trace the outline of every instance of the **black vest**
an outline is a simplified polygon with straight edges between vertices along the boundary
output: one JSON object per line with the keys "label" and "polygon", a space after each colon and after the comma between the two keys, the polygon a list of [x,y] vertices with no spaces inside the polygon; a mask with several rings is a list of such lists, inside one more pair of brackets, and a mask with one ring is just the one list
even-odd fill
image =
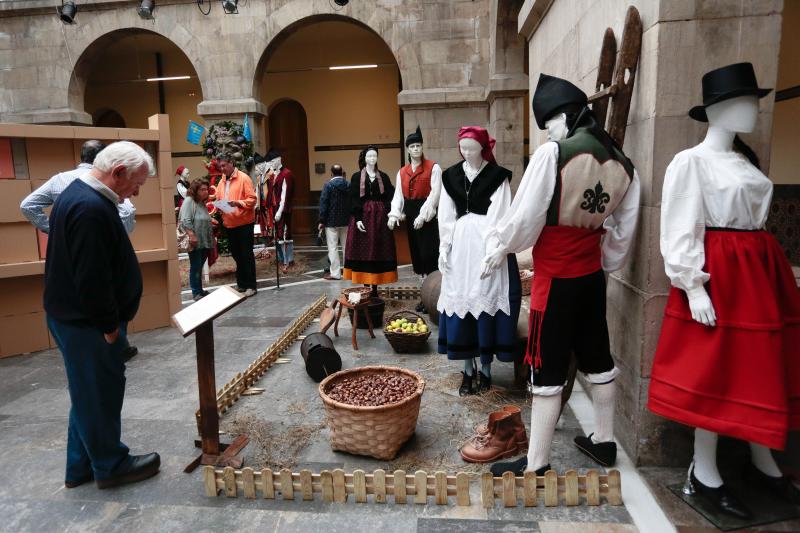
{"label": "black vest", "polygon": [[[463,160],[443,171],[442,185],[455,204],[458,219],[468,213],[474,213],[485,216],[491,203],[491,196],[502,184],[504,180],[510,181],[512,176],[511,171],[492,162],[487,163],[470,185],[463,169]],[[469,193],[466,191],[469,183]]]}

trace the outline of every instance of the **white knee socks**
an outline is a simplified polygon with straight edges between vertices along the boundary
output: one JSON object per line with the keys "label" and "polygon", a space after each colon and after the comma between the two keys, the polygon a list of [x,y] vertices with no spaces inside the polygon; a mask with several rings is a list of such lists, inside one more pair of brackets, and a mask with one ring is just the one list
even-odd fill
{"label": "white knee socks", "polygon": [[615,382],[601,384],[596,384],[591,386],[593,406],[595,417],[595,431],[592,437],[593,443],[608,442],[613,441],[614,418],[615,406]]}
{"label": "white knee socks", "polygon": [[718,434],[699,428],[695,428],[694,451],[694,474],[699,482],[706,486],[714,488],[721,486],[724,483],[717,468],[716,457]]}
{"label": "white knee socks", "polygon": [[771,477],[782,477],[783,475],[776,463],[770,449],[762,445],[757,444],[750,442],[751,454],[751,459],[754,466],[763,473]]}
{"label": "white knee socks", "polygon": [[561,410],[561,394],[551,396],[544,396],[534,395],[532,400],[530,442],[527,458],[528,458],[527,471],[534,471],[550,463],[550,454],[553,435]]}

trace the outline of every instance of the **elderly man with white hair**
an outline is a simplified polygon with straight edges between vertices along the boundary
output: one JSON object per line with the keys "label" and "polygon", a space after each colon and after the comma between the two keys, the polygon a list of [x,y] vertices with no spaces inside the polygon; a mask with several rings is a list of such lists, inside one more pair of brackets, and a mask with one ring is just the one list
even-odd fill
{"label": "elderly man with white hair", "polygon": [[157,453],[134,456],[121,441],[121,414],[125,383],[124,349],[127,323],[136,315],[142,292],[142,279],[135,253],[117,210],[118,203],[137,194],[147,178],[156,175],[153,160],[142,148],[132,142],[120,141],[109,145],[96,156],[92,170],[72,182],[58,197],[50,215],[45,277],[44,305],[49,328],[63,356],[71,402],[68,430],[65,487],[72,488],[93,480],[103,489],[148,478],[158,473],[160,458]]}

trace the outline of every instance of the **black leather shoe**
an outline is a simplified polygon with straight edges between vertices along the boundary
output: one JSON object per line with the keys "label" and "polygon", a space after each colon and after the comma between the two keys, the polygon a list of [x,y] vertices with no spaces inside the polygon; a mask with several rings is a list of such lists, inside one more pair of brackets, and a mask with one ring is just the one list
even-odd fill
{"label": "black leather shoe", "polygon": [[744,520],[752,518],[752,515],[748,508],[731,493],[724,484],[716,488],[706,486],[699,482],[694,475],[693,465],[690,470],[688,487],[684,488],[684,492],[691,491],[695,494],[703,497],[710,503],[716,507],[722,513]]}
{"label": "black leather shoe", "polygon": [[615,441],[608,442],[594,443],[591,438],[593,434],[590,434],[588,437],[578,436],[574,438],[574,442],[578,449],[601,465],[607,467],[613,466],[615,462],[617,453],[617,447]]}
{"label": "black leather shoe", "polygon": [[[494,477],[502,477],[503,474],[508,471],[513,472],[516,477],[523,476],[527,466],[527,457],[524,456],[514,461],[499,462],[494,464],[489,468]],[[543,476],[547,471],[551,470],[551,465],[548,464],[535,471],[537,476]]]}
{"label": "black leather shoe", "polygon": [[473,386],[474,377],[468,375],[462,370],[462,382],[459,388],[459,396],[471,395],[476,393],[476,392]]}
{"label": "black leather shoe", "polygon": [[87,477],[77,480],[65,480],[64,487],[70,489],[75,488],[84,484],[90,482],[94,480],[93,474],[91,472]]}
{"label": "black leather shoe", "polygon": [[124,362],[128,362],[131,359],[138,354],[138,348],[134,346],[130,345],[124,349],[123,354],[123,358]]}
{"label": "black leather shoe", "polygon": [[773,495],[793,504],[800,505],[800,492],[786,476],[774,477],[765,474],[750,462],[745,469],[744,477],[748,484],[763,488],[767,490]]}
{"label": "black leather shoe", "polygon": [[477,393],[483,393],[489,391],[491,387],[491,376],[487,376],[480,371],[478,373],[478,380]]}
{"label": "black leather shoe", "polygon": [[105,489],[129,483],[137,482],[151,477],[158,473],[160,465],[160,457],[158,453],[150,453],[145,455],[131,456],[124,469],[119,469],[112,477],[96,480],[97,487],[100,489]]}

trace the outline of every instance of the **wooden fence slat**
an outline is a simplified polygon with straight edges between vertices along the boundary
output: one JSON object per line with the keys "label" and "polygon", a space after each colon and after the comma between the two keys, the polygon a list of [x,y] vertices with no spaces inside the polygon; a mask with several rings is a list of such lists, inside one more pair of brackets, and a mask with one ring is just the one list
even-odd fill
{"label": "wooden fence slat", "polygon": [[322,497],[324,502],[334,502],[333,489],[333,477],[330,471],[324,469],[320,474],[320,479],[322,490]]}
{"label": "wooden fence slat", "polygon": [[310,470],[304,469],[300,473],[300,479],[302,498],[304,501],[308,501],[313,500],[313,494],[312,475]]}
{"label": "wooden fence slat", "polygon": [[574,470],[568,470],[565,474],[565,502],[567,506],[577,506],[580,501],[578,483],[578,473]]}
{"label": "wooden fence slat", "polygon": [[481,476],[481,490],[482,504],[484,508],[493,508],[495,496],[494,493],[494,479],[491,472],[484,472]]}
{"label": "wooden fence slat", "polygon": [[367,503],[366,481],[365,472],[362,470],[355,470],[353,473],[353,491],[356,504],[357,503]]}
{"label": "wooden fence slat", "polygon": [[261,471],[262,489],[262,495],[264,499],[275,499],[273,473],[271,469],[264,469]]}
{"label": "wooden fence slat", "polygon": [[343,503],[347,501],[347,494],[345,488],[345,472],[341,469],[335,469],[333,472],[333,487],[334,501],[338,503]]}
{"label": "wooden fence slat", "polygon": [[523,475],[523,505],[526,507],[535,507],[537,504],[537,477],[535,472],[531,471],[526,471]]}
{"label": "wooden fence slat", "polygon": [[374,503],[386,503],[386,485],[385,480],[386,478],[384,470],[380,469],[374,471],[373,476],[373,483]]}
{"label": "wooden fence slat", "polygon": [[506,507],[516,507],[517,504],[515,476],[513,472],[508,471],[502,474],[502,495],[503,505]]}
{"label": "wooden fence slat", "polygon": [[621,482],[619,470],[610,470],[607,475],[608,492],[607,497],[607,501],[609,505],[622,505]]}
{"label": "wooden fence slat", "polygon": [[214,467],[209,465],[203,466],[203,476],[204,480],[205,492],[206,496],[211,497],[215,497],[218,495],[218,491],[216,481],[216,476]]}
{"label": "wooden fence slat", "polygon": [[558,477],[555,471],[549,469],[544,476],[544,504],[549,507],[558,505]]}
{"label": "wooden fence slat", "polygon": [[224,468],[223,473],[223,479],[225,487],[226,496],[231,497],[237,497],[237,488],[235,478],[235,470],[229,466]]}
{"label": "wooden fence slat", "polygon": [[586,474],[586,493],[587,505],[592,506],[596,506],[600,504],[600,490],[599,475],[596,470],[588,470]]}
{"label": "wooden fence slat", "polygon": [[470,506],[470,499],[469,488],[470,482],[469,475],[463,471],[456,474],[456,501],[458,506]]}
{"label": "wooden fence slat", "polygon": [[416,471],[414,475],[414,483],[415,489],[414,504],[425,504],[427,501],[427,473],[423,471]]}
{"label": "wooden fence slat", "polygon": [[242,469],[242,478],[244,493],[244,497],[247,499],[256,499],[256,491],[254,475],[252,468],[246,467]]}
{"label": "wooden fence slat", "polygon": [[447,492],[447,476],[445,472],[441,471],[437,471],[435,474],[435,486],[434,484],[435,503],[438,505],[447,505],[448,501]]}
{"label": "wooden fence slat", "polygon": [[294,491],[292,475],[291,471],[285,468],[280,470],[280,491],[284,500],[294,500]]}
{"label": "wooden fence slat", "polygon": [[394,500],[395,504],[405,504],[407,501],[407,496],[406,473],[404,470],[395,470],[393,474],[393,482]]}

